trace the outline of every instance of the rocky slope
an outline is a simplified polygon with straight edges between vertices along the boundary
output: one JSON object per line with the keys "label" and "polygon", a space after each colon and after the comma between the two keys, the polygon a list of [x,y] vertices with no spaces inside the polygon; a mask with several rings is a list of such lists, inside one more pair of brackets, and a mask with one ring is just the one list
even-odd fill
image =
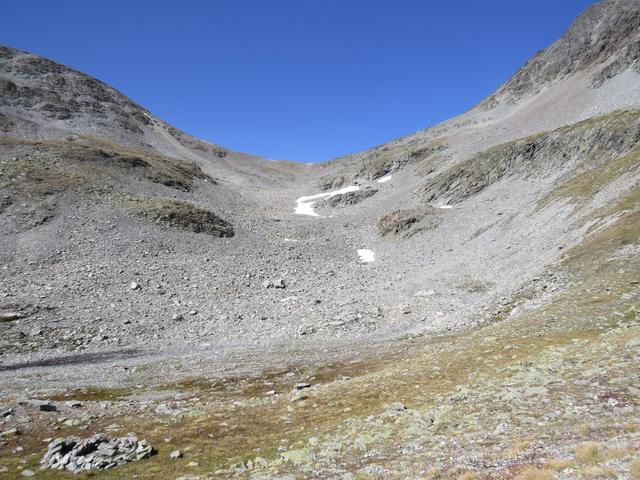
{"label": "rocky slope", "polygon": [[[630,478],[639,453],[638,354],[640,199],[640,75],[637,62],[640,3],[632,0],[606,0],[589,7],[557,42],[535,56],[493,95],[460,117],[372,149],[314,166],[268,161],[203,142],[175,129],[100,81],[45,59],[7,47],[0,48],[0,380],[0,473],[14,478],[39,464],[46,438],[104,432],[147,439],[159,454],[100,474],[106,477],[170,478],[190,474],[200,477],[293,478]],[[62,478],[58,473],[38,471],[39,478]]]}

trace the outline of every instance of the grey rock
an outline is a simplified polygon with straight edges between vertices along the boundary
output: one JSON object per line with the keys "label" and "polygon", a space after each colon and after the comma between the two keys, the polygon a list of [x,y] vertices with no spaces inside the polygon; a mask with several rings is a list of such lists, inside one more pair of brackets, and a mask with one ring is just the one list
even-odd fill
{"label": "grey rock", "polygon": [[0,432],[0,438],[5,438],[14,436],[19,435],[19,430],[15,427],[14,427],[7,430]]}
{"label": "grey rock", "polygon": [[264,281],[263,281],[262,285],[263,287],[268,289],[272,288],[277,289],[284,289],[286,288],[286,284],[284,279],[281,278],[273,280],[274,279],[268,279]]}
{"label": "grey rock", "polygon": [[25,317],[26,315],[24,313],[17,311],[6,311],[4,312],[0,312],[0,322],[7,322],[17,320]]}
{"label": "grey rock", "polygon": [[131,435],[126,437],[111,438],[104,434],[98,434],[83,440],[77,437],[58,438],[49,443],[48,449],[40,463],[43,469],[67,470],[76,473],[83,471],[106,469],[114,467],[122,464],[147,458],[153,454],[153,448],[144,440],[138,441],[136,437]]}
{"label": "grey rock", "polygon": [[181,451],[179,450],[175,450],[171,452],[169,456],[170,458],[175,460],[183,457],[183,455]]}

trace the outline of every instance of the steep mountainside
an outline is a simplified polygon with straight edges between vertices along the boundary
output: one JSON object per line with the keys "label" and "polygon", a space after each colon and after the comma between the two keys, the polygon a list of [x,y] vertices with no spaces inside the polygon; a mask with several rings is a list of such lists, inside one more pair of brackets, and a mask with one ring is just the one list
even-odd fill
{"label": "steep mountainside", "polygon": [[[174,128],[102,82],[53,62],[9,47],[0,48],[0,476],[20,478],[35,468],[44,453],[42,439],[96,432],[145,436],[159,454],[95,475],[106,478],[196,478],[521,479],[632,478],[640,468],[639,404],[640,286],[640,1],[606,0],[590,6],[558,41],[536,55],[490,97],[457,118],[374,148],[317,165],[272,162],[204,142]],[[37,476],[63,479],[62,473],[43,469]],[[66,469],[90,465],[85,457]]]}

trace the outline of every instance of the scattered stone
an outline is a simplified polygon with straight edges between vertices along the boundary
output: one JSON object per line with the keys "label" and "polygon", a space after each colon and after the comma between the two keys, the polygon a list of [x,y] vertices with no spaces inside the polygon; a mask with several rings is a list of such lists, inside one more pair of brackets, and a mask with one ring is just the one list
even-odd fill
{"label": "scattered stone", "polygon": [[184,318],[182,314],[175,314],[172,316],[172,320],[175,321],[180,321],[184,320]]}
{"label": "scattered stone", "polygon": [[55,405],[49,402],[46,402],[39,405],[39,410],[45,412],[53,412],[57,411],[57,409]]}
{"label": "scattered stone", "polygon": [[435,295],[436,292],[433,290],[422,290],[415,293],[416,298],[417,297],[426,297]]}
{"label": "scattered stone", "polygon": [[175,450],[170,453],[170,458],[175,460],[183,457],[183,455],[181,451],[179,450]]}
{"label": "scattered stone", "polygon": [[136,282],[131,282],[130,287],[133,290],[140,290],[141,288],[141,286]]}
{"label": "scattered stone", "polygon": [[298,382],[300,383],[296,383],[294,387],[294,390],[299,390],[306,389],[311,387],[311,385],[310,383],[302,382]]}
{"label": "scattered stone", "polygon": [[407,408],[403,403],[399,402],[396,402],[391,405],[391,410],[394,411],[399,412],[407,410]]}
{"label": "scattered stone", "polygon": [[84,471],[109,469],[126,463],[150,457],[154,453],[152,447],[144,440],[139,441],[135,436],[131,435],[125,437],[115,438],[100,433],[83,440],[77,437],[58,438],[49,443],[47,451],[40,463],[43,469],[67,470],[74,473],[79,473]]}
{"label": "scattered stone", "polygon": [[4,410],[0,412],[0,417],[7,417],[13,414],[14,410],[10,408],[5,410]]}
{"label": "scattered stone", "polygon": [[284,289],[286,288],[286,284],[284,280],[285,279],[279,278],[281,279],[271,280],[265,280],[262,284],[264,288]]}
{"label": "scattered stone", "polygon": [[20,475],[24,477],[34,477],[36,474],[33,470],[27,469],[21,471]]}
{"label": "scattered stone", "polygon": [[199,463],[194,461],[189,462],[186,466],[189,467],[195,467],[199,466]]}
{"label": "scattered stone", "polygon": [[15,428],[11,428],[2,432],[0,432],[0,438],[5,438],[14,436],[19,435],[19,433],[18,429],[14,427]]}
{"label": "scattered stone", "polygon": [[65,405],[70,408],[80,408],[83,406],[81,402],[77,401],[69,401],[65,402]]}
{"label": "scattered stone", "polygon": [[0,322],[7,322],[17,320],[25,317],[26,315],[24,313],[16,311],[6,311],[4,312],[0,312]]}

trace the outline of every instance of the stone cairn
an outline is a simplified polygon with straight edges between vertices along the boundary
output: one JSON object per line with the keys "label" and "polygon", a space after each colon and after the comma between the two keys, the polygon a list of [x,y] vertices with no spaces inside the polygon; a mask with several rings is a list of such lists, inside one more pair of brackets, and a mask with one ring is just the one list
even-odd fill
{"label": "stone cairn", "polygon": [[91,470],[104,470],[133,461],[140,460],[151,456],[154,452],[153,448],[144,440],[140,441],[133,435],[117,438],[111,438],[104,434],[97,434],[84,440],[77,437],[58,438],[49,443],[48,449],[41,462],[42,469],[67,470],[74,473],[78,473]]}

